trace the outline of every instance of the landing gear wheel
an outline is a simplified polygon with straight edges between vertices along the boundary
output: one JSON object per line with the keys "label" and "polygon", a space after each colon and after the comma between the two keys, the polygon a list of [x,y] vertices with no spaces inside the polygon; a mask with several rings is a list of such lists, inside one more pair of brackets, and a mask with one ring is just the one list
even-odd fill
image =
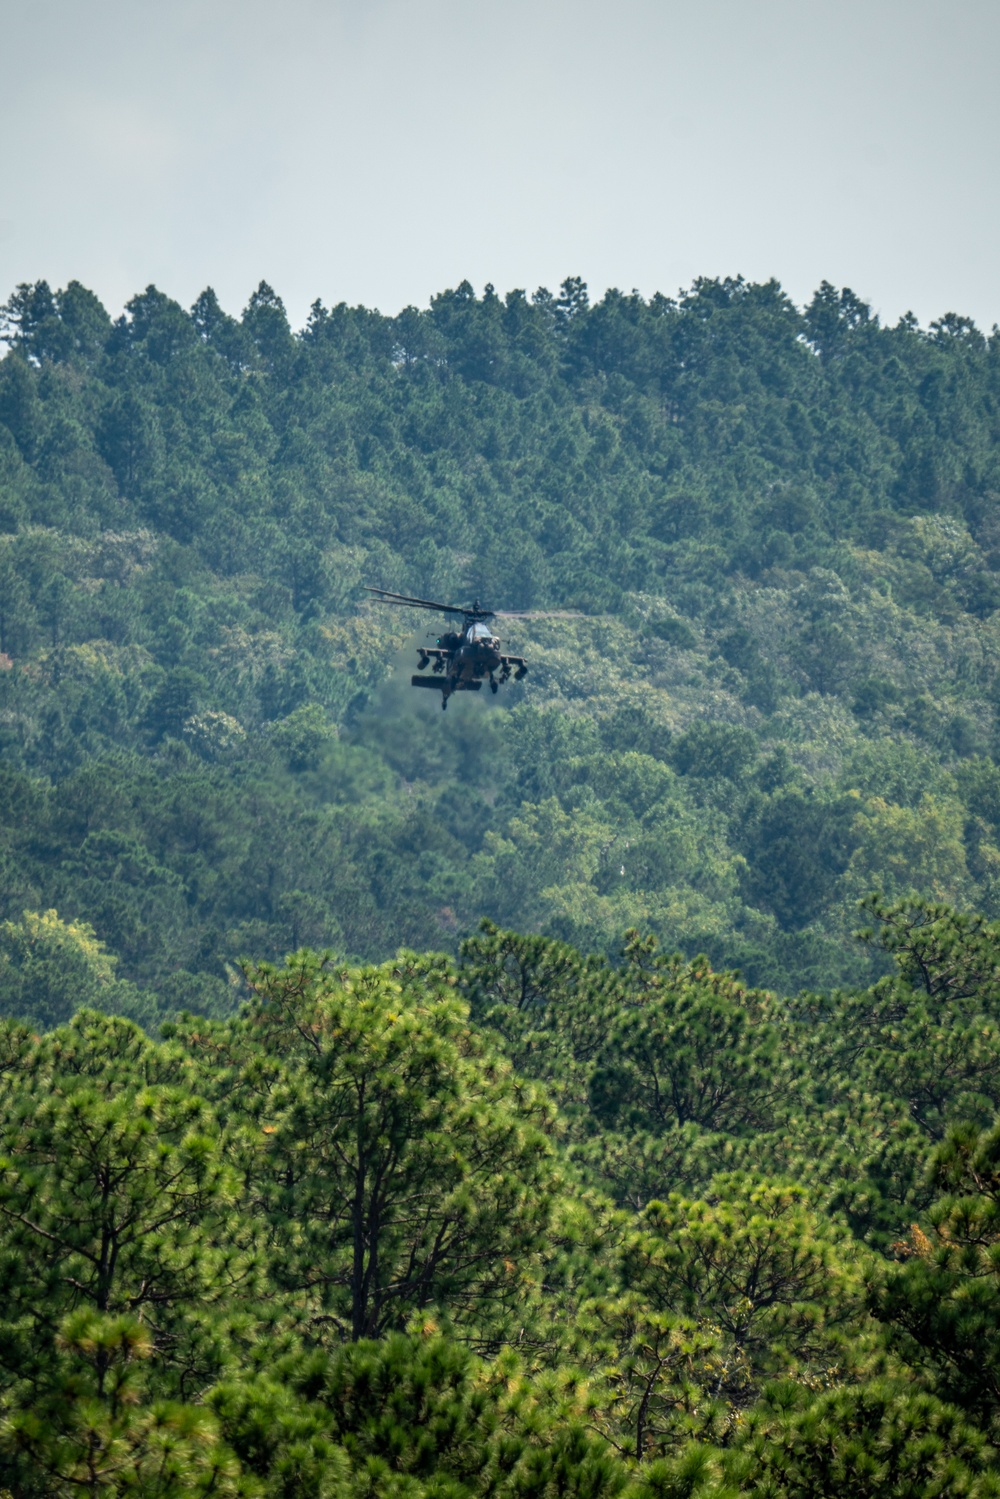
{"label": "landing gear wheel", "polygon": [[490,681],[490,688],[492,693],[495,694],[498,692],[498,688],[499,684],[491,678]]}
{"label": "landing gear wheel", "polygon": [[447,710],[448,700],[448,695],[442,693],[442,699],[441,703],[442,711]]}

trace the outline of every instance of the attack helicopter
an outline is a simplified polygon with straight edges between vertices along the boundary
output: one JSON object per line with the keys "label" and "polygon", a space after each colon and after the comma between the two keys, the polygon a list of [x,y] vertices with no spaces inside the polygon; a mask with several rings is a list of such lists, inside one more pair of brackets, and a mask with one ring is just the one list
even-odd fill
{"label": "attack helicopter", "polygon": [[486,622],[499,618],[520,618],[541,617],[534,611],[494,611],[483,608],[477,599],[471,607],[451,605],[398,594],[366,585],[366,591],[378,597],[376,601],[455,616],[462,621],[461,626],[438,637],[435,646],[418,646],[418,672],[423,672],[431,665],[431,674],[427,676],[415,674],[410,677],[412,686],[441,691],[441,709],[446,709],[451,695],[457,691],[479,691],[486,679],[493,694],[513,673],[514,680],[522,680],[529,670],[525,657],[502,653],[500,640]]}

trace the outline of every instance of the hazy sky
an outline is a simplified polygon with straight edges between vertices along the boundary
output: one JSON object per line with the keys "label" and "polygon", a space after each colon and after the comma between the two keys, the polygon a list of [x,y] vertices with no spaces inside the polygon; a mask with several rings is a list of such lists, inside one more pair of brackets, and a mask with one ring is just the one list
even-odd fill
{"label": "hazy sky", "polygon": [[236,312],[262,277],[273,284],[300,325],[312,300],[362,302],[393,312],[462,280],[530,290],[578,273],[597,295],[609,285],[672,293],[700,273],[777,277],[799,302],[823,279],[852,286],[890,320],[912,308],[924,323],[951,309],[974,316],[985,330],[1000,319],[1000,0],[503,0],[0,0],[0,300],[21,280],[84,281],[115,311],[150,281],[188,305],[207,283]]}

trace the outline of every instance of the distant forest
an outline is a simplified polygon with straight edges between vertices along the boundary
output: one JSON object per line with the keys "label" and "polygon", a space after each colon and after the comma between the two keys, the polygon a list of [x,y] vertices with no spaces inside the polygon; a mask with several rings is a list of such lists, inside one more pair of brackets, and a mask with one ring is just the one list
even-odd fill
{"label": "distant forest", "polygon": [[[773,282],[700,280],[676,300],[609,292],[596,306],[573,277],[554,295],[455,288],[399,315],[316,303],[302,332],[291,330],[280,298],[263,282],[237,320],[206,290],[188,312],[151,286],[115,321],[82,285],[21,285],[1,312],[9,350],[0,364],[0,962],[5,1010],[46,1029],[88,1001],[151,1023],[186,1008],[221,1015],[232,1009],[237,959],[275,960],[304,944],[375,962],[405,946],[454,952],[482,918],[616,956],[630,928],[783,993],[874,981],[887,959],[854,937],[863,897],[919,895],[1000,918],[1000,448],[1000,341],[958,315],[885,327],[858,296],[824,283],[803,311]],[[491,701],[457,698],[447,716],[404,685],[427,622],[364,602],[363,582],[435,598],[581,610],[581,618],[510,622],[508,640],[531,661],[530,676]]]}

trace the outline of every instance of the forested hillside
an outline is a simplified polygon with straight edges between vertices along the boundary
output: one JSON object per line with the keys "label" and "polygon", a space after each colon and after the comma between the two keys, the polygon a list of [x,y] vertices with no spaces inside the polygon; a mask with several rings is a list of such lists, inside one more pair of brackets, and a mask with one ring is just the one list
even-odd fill
{"label": "forested hillside", "polygon": [[[189,313],[150,287],[116,323],[84,287],[21,286],[5,307],[0,402],[0,1499],[126,1499],[982,1499],[1000,1495],[1000,670],[1000,342],[958,317],[885,329],[853,294],[824,285],[802,312],[774,285],[700,281],[677,301],[609,293],[597,307],[572,279],[554,296],[450,291],[397,317],[318,305],[300,334],[263,284],[238,322],[206,291]],[[532,673],[491,700],[458,697],[447,715],[409,690],[415,623],[363,600],[364,585],[575,615],[509,623]]]}
{"label": "forested hillside", "polygon": [[[237,958],[275,959],[305,943],[376,962],[404,945],[453,951],[482,917],[615,955],[629,926],[783,992],[873,979],[882,968],[853,938],[859,900],[876,887],[892,900],[910,891],[1000,916],[1000,775],[995,767],[1000,583],[1000,343],[959,316],[886,328],[854,294],[824,284],[802,312],[776,286],[702,280],[678,300],[611,293],[592,307],[582,282],[567,280],[558,296],[454,289],[392,319],[362,308],[315,306],[303,332],[291,331],[279,297],[263,283],[238,321],[206,290],[189,313],[151,286],[114,322],[84,287],[20,286],[3,311],[10,349],[0,365],[0,709],[4,1006],[42,1028],[65,1020],[81,999],[150,1021],[184,1007],[226,1014]],[[531,675],[490,703],[459,698],[448,715],[402,686],[413,659],[413,621],[362,601],[362,582],[459,601],[477,595],[497,607],[574,607],[583,617],[511,623],[511,643],[530,657]]]}

